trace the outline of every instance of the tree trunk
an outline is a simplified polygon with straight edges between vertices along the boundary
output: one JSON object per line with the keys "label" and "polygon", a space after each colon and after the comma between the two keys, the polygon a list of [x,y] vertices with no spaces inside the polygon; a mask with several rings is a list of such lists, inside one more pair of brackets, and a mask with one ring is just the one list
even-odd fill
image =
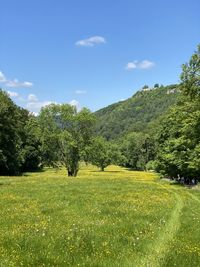
{"label": "tree trunk", "polygon": [[104,171],[104,167],[102,165],[101,170],[102,171]]}
{"label": "tree trunk", "polygon": [[78,165],[78,161],[76,162],[74,162],[72,166],[68,166],[67,169],[68,177],[76,177],[79,169]]}
{"label": "tree trunk", "polygon": [[72,176],[72,171],[68,169],[67,171],[68,175],[68,177],[72,177],[73,175]]}
{"label": "tree trunk", "polygon": [[77,148],[73,148],[71,151],[69,159],[66,163],[66,167],[68,172],[68,177],[76,177],[79,169],[79,152]]}

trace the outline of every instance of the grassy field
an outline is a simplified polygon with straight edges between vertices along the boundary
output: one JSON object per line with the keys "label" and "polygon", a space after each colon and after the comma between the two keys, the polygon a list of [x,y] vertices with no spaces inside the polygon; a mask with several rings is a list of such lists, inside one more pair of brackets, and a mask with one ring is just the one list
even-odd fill
{"label": "grassy field", "polygon": [[189,189],[164,181],[160,181],[156,174],[143,172],[135,172],[113,166],[109,167],[104,173],[99,171],[94,167],[87,168],[83,166],[77,178],[67,178],[64,170],[57,172],[51,169],[38,173],[31,173],[21,177],[0,177],[0,267],[21,266],[110,266],[127,266],[139,267],[146,266],[150,267],[163,266],[193,267],[200,266],[200,193],[198,189]]}

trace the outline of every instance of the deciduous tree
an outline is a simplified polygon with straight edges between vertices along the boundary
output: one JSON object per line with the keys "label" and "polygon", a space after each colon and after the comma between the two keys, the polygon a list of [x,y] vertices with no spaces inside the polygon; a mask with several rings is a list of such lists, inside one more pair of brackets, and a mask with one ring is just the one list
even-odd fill
{"label": "deciduous tree", "polygon": [[75,107],[67,104],[52,104],[43,108],[39,116],[39,120],[40,124],[43,134],[42,141],[43,139],[43,158],[45,163],[54,166],[65,166],[67,170],[68,176],[76,176],[78,172],[79,168],[79,162],[82,154],[86,146],[90,144],[91,137],[92,137],[94,121],[95,121],[94,117],[89,110],[85,108],[78,112]]}

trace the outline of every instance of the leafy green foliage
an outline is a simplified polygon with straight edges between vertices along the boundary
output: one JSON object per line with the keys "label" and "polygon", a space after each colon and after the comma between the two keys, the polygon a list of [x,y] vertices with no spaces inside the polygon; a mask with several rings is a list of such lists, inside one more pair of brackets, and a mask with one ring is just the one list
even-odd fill
{"label": "leafy green foliage", "polygon": [[22,156],[19,150],[21,146],[22,142],[20,135],[21,131],[20,110],[12,101],[7,95],[6,93],[0,90],[0,174],[2,175],[6,174],[11,175],[19,174],[22,160]]}
{"label": "leafy green foliage", "polygon": [[189,63],[183,64],[182,68],[181,79],[182,83],[181,84],[181,90],[184,94],[192,99],[196,98],[200,98],[200,45],[198,45],[197,51],[192,55],[189,61]]}
{"label": "leafy green foliage", "polygon": [[145,170],[148,162],[153,160],[155,156],[155,142],[150,136],[146,134],[138,133],[132,132],[134,133],[129,134],[124,140],[121,147],[122,153],[123,156],[124,154],[125,159],[124,163],[121,165],[124,165],[128,167],[130,167],[137,170]]}
{"label": "leafy green foliage", "polygon": [[188,64],[183,65],[183,71],[181,75],[182,82],[180,88],[182,95],[178,103],[168,114],[163,121],[159,139],[160,147],[157,159],[157,169],[165,175],[172,177],[182,177],[188,184],[192,179],[199,180],[200,178],[199,152],[200,142],[200,104],[199,100],[200,84],[200,46],[198,51],[192,56]]}
{"label": "leafy green foliage", "polygon": [[93,141],[90,148],[90,162],[94,165],[95,165],[101,169],[101,171],[105,171],[104,170],[107,166],[111,164],[112,160],[112,153],[108,142],[101,137],[98,137],[93,140]]}
{"label": "leafy green foliage", "polygon": [[82,153],[84,154],[84,150],[86,146],[90,144],[90,140],[92,136],[93,131],[94,117],[89,110],[83,109],[79,112],[77,112],[76,108],[66,104],[58,105],[52,104],[42,109],[39,118],[40,126],[42,130],[43,134],[42,141],[42,147],[44,163],[55,166],[65,166],[68,171],[68,176],[76,176],[77,174]]}
{"label": "leafy green foliage", "polygon": [[88,161],[94,165],[95,165],[101,169],[101,171],[104,171],[105,168],[111,164],[113,164],[120,165],[125,159],[121,153],[121,152],[118,145],[107,141],[102,137],[97,137],[93,139],[91,144],[88,148]]}
{"label": "leafy green foliage", "polygon": [[6,93],[0,90],[0,174],[9,175],[15,175],[20,174],[24,171],[37,170],[41,162],[40,157],[40,140],[39,129],[37,125],[36,118],[29,114],[27,110],[20,108],[16,105],[13,102]]}
{"label": "leafy green foliage", "polygon": [[39,129],[36,125],[36,118],[29,114],[27,110],[20,108],[16,105],[13,102],[6,93],[0,90],[0,175],[16,175],[20,174],[25,171],[36,170],[39,168],[41,162],[40,157],[40,148],[39,150],[40,143],[39,139],[40,137],[39,133]]}
{"label": "leafy green foliage", "polygon": [[41,146],[42,145],[41,140],[41,136],[42,136],[40,127],[39,126],[38,120],[35,116],[31,115],[29,115],[28,119],[24,127],[24,138],[22,148],[22,152],[24,160],[23,161],[22,167],[21,167],[23,172],[26,171],[34,171],[38,170],[42,167]]}

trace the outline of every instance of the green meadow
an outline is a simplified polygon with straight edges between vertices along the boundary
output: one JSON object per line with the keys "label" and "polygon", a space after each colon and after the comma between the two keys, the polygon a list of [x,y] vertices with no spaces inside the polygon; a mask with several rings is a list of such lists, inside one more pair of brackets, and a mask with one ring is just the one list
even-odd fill
{"label": "green meadow", "polygon": [[154,267],[158,266],[169,267],[173,266],[188,267],[200,266],[200,192],[198,187],[190,189],[165,180],[160,180],[157,174],[153,173],[132,171],[111,165],[105,172],[100,172],[97,168],[83,165],[76,178],[67,178],[65,170],[56,171],[52,169],[46,169],[42,172],[28,173],[20,177],[0,177],[0,267],[38,266],[113,266]]}

